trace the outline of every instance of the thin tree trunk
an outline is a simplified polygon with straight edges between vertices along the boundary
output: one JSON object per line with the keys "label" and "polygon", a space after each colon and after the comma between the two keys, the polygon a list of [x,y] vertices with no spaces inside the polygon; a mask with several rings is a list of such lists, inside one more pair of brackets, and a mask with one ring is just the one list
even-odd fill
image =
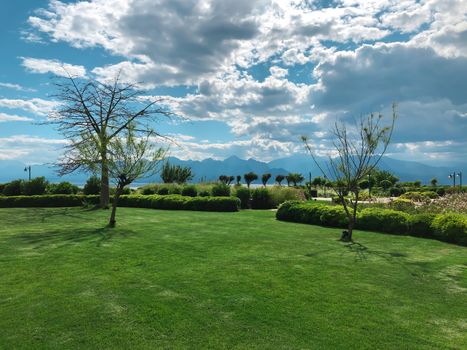
{"label": "thin tree trunk", "polygon": [[101,184],[100,203],[100,207],[103,209],[108,209],[109,207],[110,190],[109,187],[109,172],[107,160],[107,155],[105,151],[102,155],[101,179]]}
{"label": "thin tree trunk", "polygon": [[119,198],[122,191],[120,188],[121,187],[118,187],[115,194],[112,205],[112,210],[109,222],[109,226],[111,227],[115,227],[116,223],[116,212]]}

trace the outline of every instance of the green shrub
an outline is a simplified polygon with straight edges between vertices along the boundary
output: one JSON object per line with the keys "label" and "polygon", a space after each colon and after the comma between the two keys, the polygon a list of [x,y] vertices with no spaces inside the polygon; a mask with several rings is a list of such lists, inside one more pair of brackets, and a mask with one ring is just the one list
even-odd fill
{"label": "green shrub", "polygon": [[81,206],[85,204],[98,204],[99,200],[99,196],[91,195],[88,196],[84,195],[36,195],[34,196],[20,196],[0,197],[0,207],[66,207]]}
{"label": "green shrub", "polygon": [[52,194],[74,194],[78,193],[79,189],[78,187],[74,185],[69,182],[59,182],[61,183],[53,184],[49,184],[47,188],[47,193]]}
{"label": "green shrub", "polygon": [[467,244],[467,220],[466,216],[458,214],[443,214],[435,217],[432,224],[434,237],[443,241],[459,243],[465,245]]}
{"label": "green shrub", "polygon": [[393,187],[389,189],[389,192],[391,197],[398,197],[400,196],[405,192],[403,188],[397,187]]}
{"label": "green shrub", "polygon": [[335,227],[346,228],[349,222],[345,211],[342,206],[324,206],[320,210],[321,214],[319,218],[321,225]]}
{"label": "green shrub", "polygon": [[436,215],[428,213],[423,213],[421,214],[412,215],[409,222],[409,230],[410,234],[415,236],[422,237],[433,237],[433,229],[432,224],[434,219]]}
{"label": "green shrub", "polygon": [[3,191],[3,195],[8,196],[17,196],[21,195],[23,184],[23,180],[15,180],[5,184]]}
{"label": "green shrub", "polygon": [[166,187],[161,187],[160,189],[159,187],[157,194],[162,195],[168,195],[169,193],[169,189]]}
{"label": "green shrub", "polygon": [[0,195],[3,195],[3,191],[6,185],[7,184],[0,184]]}
{"label": "green shrub", "polygon": [[181,193],[183,196],[196,197],[197,195],[197,189],[195,185],[188,185],[184,187],[183,188]]}
{"label": "green shrub", "polygon": [[223,183],[219,183],[219,184],[214,185],[212,189],[212,196],[217,197],[229,197],[231,192],[231,190],[230,186]]}
{"label": "green shrub", "polygon": [[146,185],[139,189],[142,194],[144,195],[148,195],[157,194],[159,189],[158,188],[157,186],[153,185]]}
{"label": "green shrub", "polygon": [[436,192],[432,191],[425,191],[421,192],[421,193],[431,199],[438,199],[439,197],[439,196]]}
{"label": "green shrub", "polygon": [[408,233],[410,215],[406,213],[389,209],[367,208],[360,213],[357,223],[357,227],[365,230],[378,231],[396,234],[404,234]]}
{"label": "green shrub", "polygon": [[170,185],[169,190],[169,194],[180,194],[182,193],[182,189],[181,186],[173,184],[174,185]]}
{"label": "green shrub", "polygon": [[271,209],[273,206],[272,200],[271,196],[269,192],[266,188],[258,188],[254,190],[253,190],[251,194],[251,205],[252,209]]}
{"label": "green shrub", "polygon": [[210,196],[210,192],[207,190],[201,190],[198,195],[201,197],[208,197]]}
{"label": "green shrub", "polygon": [[429,202],[430,200],[429,194],[426,192],[410,191],[401,195],[400,198],[407,199],[416,202]]}
{"label": "green shrub", "polygon": [[48,184],[48,181],[44,178],[46,177],[37,177],[29,181],[25,181],[22,183],[23,185],[21,193],[23,195],[29,196],[36,195],[44,195]]}
{"label": "green shrub", "polygon": [[438,196],[442,196],[441,197],[445,195],[446,193],[446,191],[444,187],[440,187],[436,189],[436,194],[437,192]]}
{"label": "green shrub", "polygon": [[289,187],[277,186],[272,187],[268,189],[270,193],[272,202],[272,206],[276,208],[281,204],[287,201],[294,200],[305,200],[305,195],[303,191],[299,189]]}
{"label": "green shrub", "polygon": [[86,195],[97,195],[100,193],[101,187],[101,183],[100,179],[96,176],[91,176],[86,182],[83,189],[83,193]]}
{"label": "green shrub", "polygon": [[124,207],[137,207],[170,210],[183,210],[206,211],[229,212],[239,211],[240,203],[239,199],[234,197],[192,197],[177,195],[131,195],[127,196],[122,196],[119,202],[119,206]]}
{"label": "green shrub", "polygon": [[248,209],[250,205],[250,200],[251,194],[249,189],[245,187],[237,187],[235,191],[235,196],[240,199],[242,209]]}
{"label": "green shrub", "polygon": [[415,205],[411,200],[402,198],[398,198],[393,201],[389,203],[389,208],[397,211],[401,211],[409,213],[413,212],[415,209]]}

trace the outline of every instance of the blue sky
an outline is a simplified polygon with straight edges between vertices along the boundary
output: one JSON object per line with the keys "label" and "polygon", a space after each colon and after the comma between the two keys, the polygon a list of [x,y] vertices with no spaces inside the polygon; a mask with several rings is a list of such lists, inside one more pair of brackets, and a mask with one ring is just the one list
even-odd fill
{"label": "blue sky", "polygon": [[2,50],[0,70],[0,160],[14,159],[29,163],[50,162],[59,157],[64,140],[52,127],[40,124],[57,104],[51,77],[68,71],[77,76],[105,81],[121,70],[124,81],[141,83],[140,87],[148,97],[163,96],[168,106],[183,118],[173,121],[162,121],[156,124],[158,131],[174,137],[178,144],[170,146],[172,155],[186,159],[225,158],[231,155],[268,161],[304,151],[299,139],[302,134],[308,135],[319,152],[324,155],[332,150],[329,129],[336,120],[377,112],[389,115],[392,102],[397,101],[399,117],[389,156],[441,165],[461,163],[467,156],[467,2],[460,0],[337,0],[333,1],[259,0],[216,1],[164,0],[109,0],[71,1],[27,0],[4,3],[0,16]]}

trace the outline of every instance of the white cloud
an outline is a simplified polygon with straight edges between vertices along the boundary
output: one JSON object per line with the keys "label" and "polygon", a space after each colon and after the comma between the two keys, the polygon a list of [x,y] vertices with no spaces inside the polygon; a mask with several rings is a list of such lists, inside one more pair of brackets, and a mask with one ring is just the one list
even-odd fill
{"label": "white cloud", "polygon": [[30,112],[39,116],[45,116],[56,107],[60,104],[56,101],[53,101],[37,98],[33,98],[28,100],[20,99],[0,99],[0,107],[12,109],[18,109]]}
{"label": "white cloud", "polygon": [[0,137],[0,160],[9,160],[18,159],[33,164],[38,164],[49,163],[57,159],[67,141],[62,139],[52,139],[30,135],[13,135],[6,137]]}
{"label": "white cloud", "polygon": [[52,73],[58,76],[69,77],[67,76],[78,77],[86,77],[86,70],[84,66],[65,63],[55,59],[40,59],[28,57],[21,57],[22,61],[22,65],[29,71],[33,73]]}
{"label": "white cloud", "polygon": [[34,119],[27,117],[21,116],[8,114],[0,112],[0,123],[2,122],[21,121],[31,121]]}
{"label": "white cloud", "polygon": [[33,89],[24,87],[18,84],[0,82],[0,87],[3,88],[12,89],[18,91],[30,92],[34,92],[37,90]]}

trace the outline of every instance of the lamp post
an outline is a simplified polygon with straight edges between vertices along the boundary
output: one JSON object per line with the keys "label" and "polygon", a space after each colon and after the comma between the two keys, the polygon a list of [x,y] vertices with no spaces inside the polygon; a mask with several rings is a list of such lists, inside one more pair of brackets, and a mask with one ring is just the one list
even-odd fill
{"label": "lamp post", "polygon": [[462,188],[462,172],[458,172],[460,173],[457,173],[457,175],[459,178],[459,187]]}
{"label": "lamp post", "polygon": [[28,172],[28,176],[30,182],[31,180],[31,166],[26,166],[24,169],[25,172]]}
{"label": "lamp post", "polygon": [[369,199],[371,199],[371,173],[368,173],[368,185],[369,195]]}
{"label": "lamp post", "polygon": [[453,181],[453,186],[455,189],[456,183],[456,172],[451,173],[453,174],[449,174],[448,178],[452,179]]}

